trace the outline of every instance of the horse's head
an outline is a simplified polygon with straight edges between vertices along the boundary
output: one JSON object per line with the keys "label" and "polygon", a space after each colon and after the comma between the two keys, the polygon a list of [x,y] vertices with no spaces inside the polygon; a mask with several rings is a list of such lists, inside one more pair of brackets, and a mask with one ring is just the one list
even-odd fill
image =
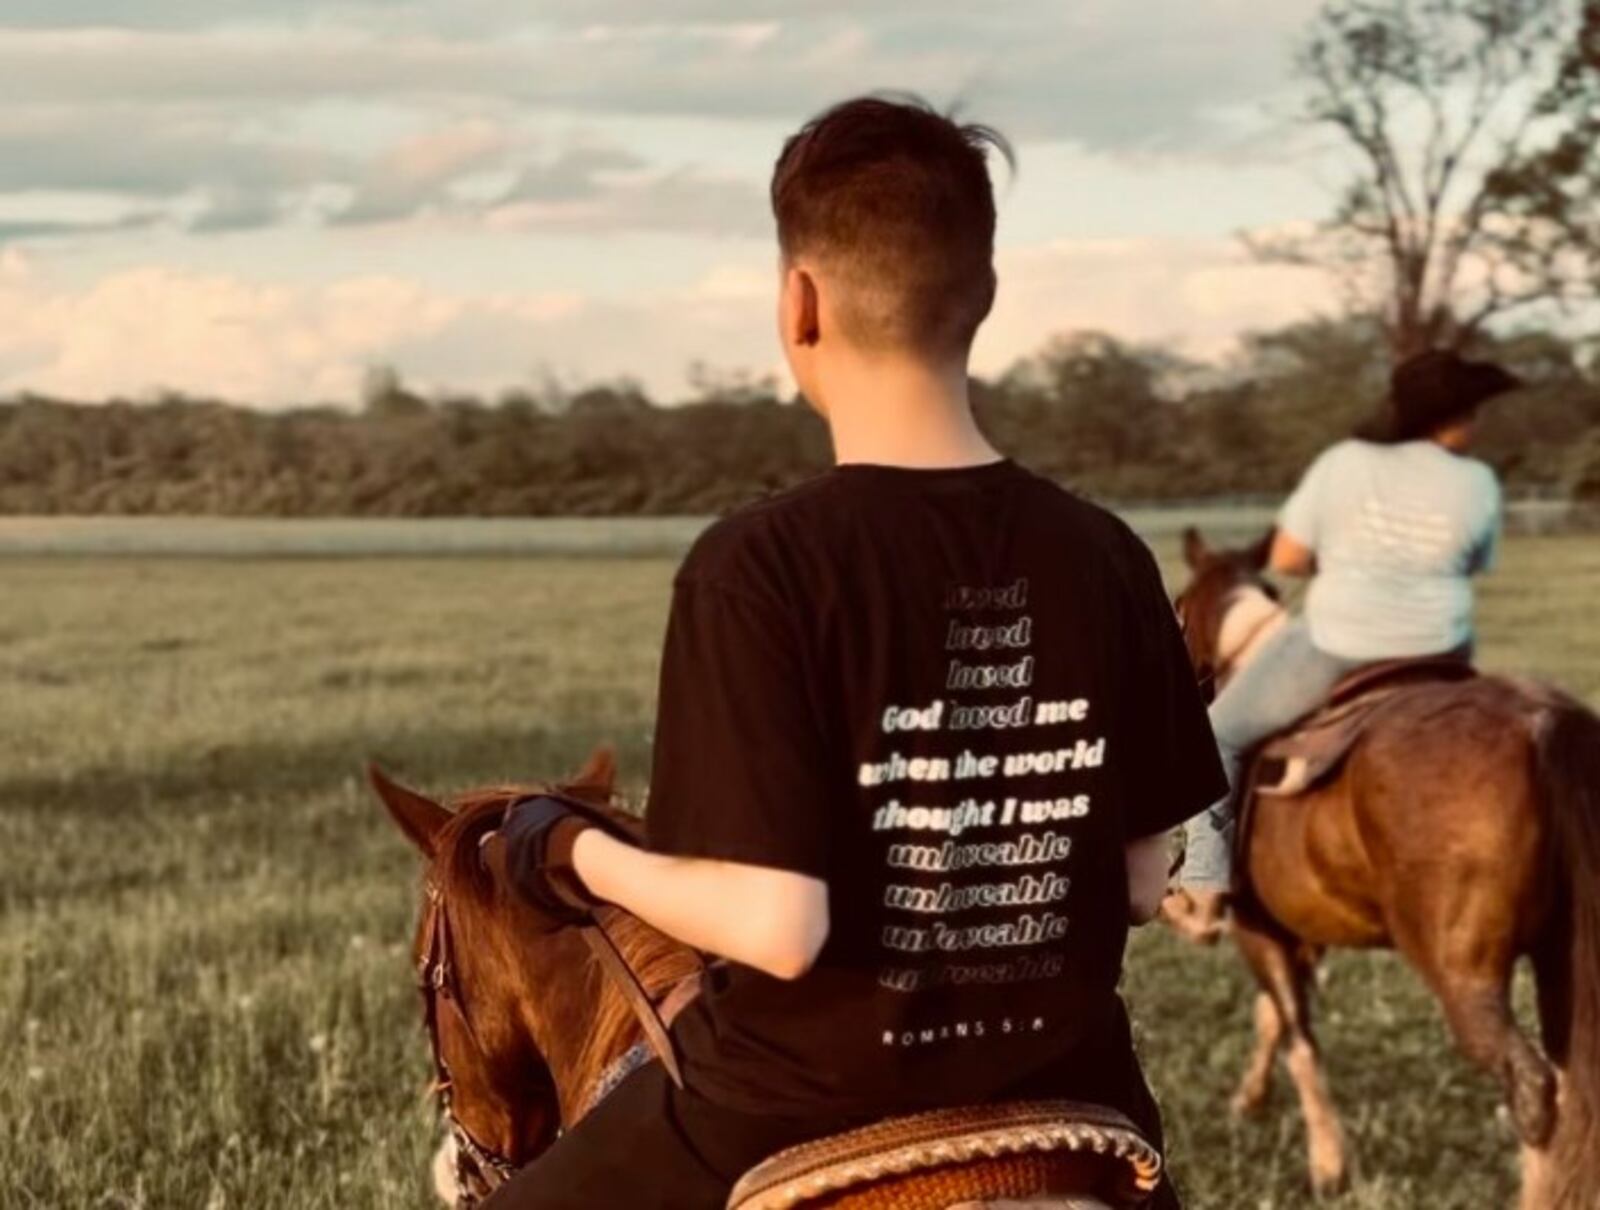
{"label": "horse's head", "polygon": [[435,1063],[436,1092],[455,1135],[454,1198],[464,1207],[485,1196],[506,1174],[548,1147],[561,1126],[561,1108],[548,1056],[553,994],[583,969],[572,932],[557,929],[495,882],[479,861],[479,842],[500,823],[509,803],[548,788],[604,805],[611,797],[615,766],[609,750],[600,750],[573,780],[556,787],[498,787],[461,796],[452,809],[398,784],[373,767],[368,774],[392,818],[425,859],[425,895],[413,951]]}
{"label": "horse's head", "polygon": [[1275,621],[1284,617],[1278,592],[1264,574],[1274,531],[1247,547],[1236,549],[1213,548],[1194,526],[1183,532],[1183,554],[1190,571],[1190,580],[1176,598],[1175,605],[1193,668],[1208,696],[1228,680]]}

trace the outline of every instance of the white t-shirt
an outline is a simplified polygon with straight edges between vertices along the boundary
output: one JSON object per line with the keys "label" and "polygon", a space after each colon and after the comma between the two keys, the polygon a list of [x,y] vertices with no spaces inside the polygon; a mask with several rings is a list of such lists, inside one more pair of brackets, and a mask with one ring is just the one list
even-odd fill
{"label": "white t-shirt", "polygon": [[1305,610],[1314,643],[1331,654],[1349,659],[1374,660],[1445,653],[1473,641],[1471,576],[1493,565],[1502,511],[1501,491],[1494,473],[1485,463],[1450,452],[1431,440],[1385,445],[1349,439],[1328,449],[1311,466],[1279,515],[1279,528],[1316,553],[1317,569]]}

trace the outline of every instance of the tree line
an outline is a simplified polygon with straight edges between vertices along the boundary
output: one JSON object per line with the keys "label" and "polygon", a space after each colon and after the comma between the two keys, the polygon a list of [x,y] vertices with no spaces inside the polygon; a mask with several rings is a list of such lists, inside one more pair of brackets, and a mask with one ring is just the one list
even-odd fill
{"label": "tree line", "polygon": [[[780,399],[772,382],[701,372],[693,375],[693,397],[661,405],[630,383],[593,385],[580,390],[511,391],[492,402],[465,396],[423,397],[391,373],[374,374],[360,410],[318,407],[269,412],[191,398],[85,404],[26,395],[0,404],[0,512],[11,514],[200,514],[284,516],[653,515],[716,513],[813,476],[830,461],[826,428],[800,401]],[[1119,502],[1281,495],[1321,447],[1347,433],[1383,396],[1388,361],[1385,325],[1373,317],[1311,321],[1248,337],[1229,362],[1210,365],[1092,332],[1061,336],[1002,375],[972,383],[976,411],[995,443],[1027,465],[1096,498]],[[1600,499],[1600,379],[1571,342],[1539,332],[1479,341],[1475,351],[1500,358],[1531,384],[1486,409],[1481,450],[1516,493]]]}

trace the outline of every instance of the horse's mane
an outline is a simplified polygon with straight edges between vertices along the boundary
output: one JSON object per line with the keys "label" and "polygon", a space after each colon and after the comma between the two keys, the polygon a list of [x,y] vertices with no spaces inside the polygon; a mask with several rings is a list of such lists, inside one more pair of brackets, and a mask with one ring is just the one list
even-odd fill
{"label": "horse's mane", "polygon": [[487,898],[491,890],[488,876],[479,858],[479,846],[482,838],[498,826],[508,804],[535,791],[533,787],[503,785],[476,789],[457,796],[451,801],[452,817],[442,828],[437,837],[436,862],[441,892],[448,894],[471,892],[481,901]]}
{"label": "horse's mane", "polygon": [[478,848],[483,837],[500,825],[507,807],[520,799],[551,791],[588,801],[591,807],[614,821],[631,834],[640,835],[641,829],[637,817],[609,802],[593,801],[588,792],[571,787],[540,784],[503,784],[474,789],[455,796],[451,801],[452,817],[440,830],[437,841],[442,889],[449,891],[469,890],[485,898],[490,891],[489,880],[478,857]]}

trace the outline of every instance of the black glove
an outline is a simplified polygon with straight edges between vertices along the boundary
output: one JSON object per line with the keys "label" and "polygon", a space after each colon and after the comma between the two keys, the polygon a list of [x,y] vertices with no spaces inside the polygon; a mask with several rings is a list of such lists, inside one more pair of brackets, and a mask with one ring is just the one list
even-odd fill
{"label": "black glove", "polygon": [[556,925],[579,925],[589,922],[601,901],[590,894],[572,865],[572,851],[578,835],[601,822],[577,811],[572,804],[545,794],[516,801],[507,808],[499,829],[486,835],[480,843],[480,859],[499,884],[526,902]]}

